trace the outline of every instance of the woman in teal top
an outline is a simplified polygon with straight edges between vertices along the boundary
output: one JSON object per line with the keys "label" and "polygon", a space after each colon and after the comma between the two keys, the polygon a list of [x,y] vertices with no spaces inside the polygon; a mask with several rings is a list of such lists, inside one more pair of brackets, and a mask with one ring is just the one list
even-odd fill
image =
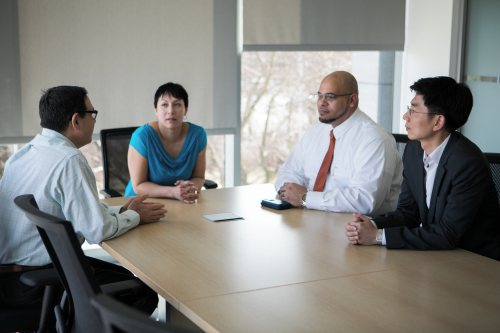
{"label": "woman in teal top", "polygon": [[132,196],[148,193],[150,197],[162,197],[175,198],[187,203],[193,203],[199,196],[198,192],[203,185],[205,180],[207,135],[203,128],[194,124],[184,121],[188,111],[188,94],[181,85],[170,82],[159,87],[154,98],[155,113],[159,121],[152,122],[138,128],[133,134],[130,142],[128,154],[128,162],[131,179],[125,191],[125,196]]}

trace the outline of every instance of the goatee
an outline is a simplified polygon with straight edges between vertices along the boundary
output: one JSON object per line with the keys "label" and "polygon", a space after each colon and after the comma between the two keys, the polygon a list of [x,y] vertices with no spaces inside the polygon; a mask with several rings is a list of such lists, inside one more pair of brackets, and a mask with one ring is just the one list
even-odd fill
{"label": "goatee", "polygon": [[345,110],[338,116],[337,117],[329,118],[322,118],[320,115],[319,120],[322,123],[329,124],[341,118],[348,112],[349,106],[346,106]]}

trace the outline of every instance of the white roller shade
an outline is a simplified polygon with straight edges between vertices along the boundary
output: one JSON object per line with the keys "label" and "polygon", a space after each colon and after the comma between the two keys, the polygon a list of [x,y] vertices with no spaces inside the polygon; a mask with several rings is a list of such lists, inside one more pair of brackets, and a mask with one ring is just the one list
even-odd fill
{"label": "white roller shade", "polygon": [[213,0],[150,0],[146,1],[128,0],[46,0],[42,1],[18,0],[22,110],[22,132],[17,136],[30,136],[40,132],[38,104],[42,89],[60,85],[74,85],[86,87],[93,105],[99,112],[95,129],[96,134],[103,128],[134,126],[142,125],[155,119],[153,101],[154,94],[159,85],[170,81],[182,84],[189,94],[189,107],[188,120],[209,129],[213,127]]}
{"label": "white roller shade", "polygon": [[403,50],[404,46],[405,26],[405,0],[259,0],[244,0],[243,12],[244,16],[244,51],[288,50]]}

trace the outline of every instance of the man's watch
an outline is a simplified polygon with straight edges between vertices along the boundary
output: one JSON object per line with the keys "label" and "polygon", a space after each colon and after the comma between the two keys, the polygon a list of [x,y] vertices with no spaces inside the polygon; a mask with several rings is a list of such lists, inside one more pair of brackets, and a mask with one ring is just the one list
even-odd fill
{"label": "man's watch", "polygon": [[383,233],[384,229],[378,229],[378,231],[376,235],[376,241],[377,245],[384,245],[382,244],[383,238]]}
{"label": "man's watch", "polygon": [[307,191],[302,197],[302,206],[305,207],[306,207],[306,205]]}

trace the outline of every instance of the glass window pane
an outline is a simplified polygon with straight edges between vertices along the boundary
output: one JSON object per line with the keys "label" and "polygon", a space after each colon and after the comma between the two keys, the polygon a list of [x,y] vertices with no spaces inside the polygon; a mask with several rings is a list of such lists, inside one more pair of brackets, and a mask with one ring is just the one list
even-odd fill
{"label": "glass window pane", "polygon": [[213,181],[217,183],[219,188],[224,188],[224,182],[225,148],[225,135],[209,135],[208,137],[206,159],[206,167],[205,178]]}
{"label": "glass window pane", "polygon": [[317,105],[311,102],[308,96],[317,92],[322,79],[331,72],[341,70],[350,72],[357,78],[359,89],[360,109],[390,132],[392,125],[392,119],[394,52],[377,52],[345,51],[347,52],[246,52],[242,53],[241,100],[242,133],[241,142],[241,164],[242,184],[274,183],[279,168],[308,128],[318,122]]}

